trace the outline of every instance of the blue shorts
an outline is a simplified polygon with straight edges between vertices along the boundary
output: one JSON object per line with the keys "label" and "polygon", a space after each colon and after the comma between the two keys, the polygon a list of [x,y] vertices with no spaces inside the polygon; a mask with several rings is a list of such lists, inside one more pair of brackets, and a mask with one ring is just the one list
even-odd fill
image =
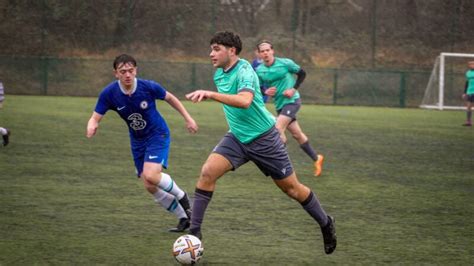
{"label": "blue shorts", "polygon": [[136,169],[137,175],[139,178],[143,170],[144,162],[152,162],[160,164],[166,169],[168,165],[168,158],[170,143],[170,138],[169,134],[156,134],[144,140],[137,140],[131,137],[131,149]]}

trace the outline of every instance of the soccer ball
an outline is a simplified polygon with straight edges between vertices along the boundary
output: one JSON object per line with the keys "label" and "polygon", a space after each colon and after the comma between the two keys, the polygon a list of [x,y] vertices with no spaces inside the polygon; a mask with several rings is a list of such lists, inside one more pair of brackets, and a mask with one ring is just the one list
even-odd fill
{"label": "soccer ball", "polygon": [[200,240],[196,237],[192,235],[182,235],[174,242],[172,251],[175,258],[178,262],[184,265],[192,265],[198,262],[202,258],[204,248]]}

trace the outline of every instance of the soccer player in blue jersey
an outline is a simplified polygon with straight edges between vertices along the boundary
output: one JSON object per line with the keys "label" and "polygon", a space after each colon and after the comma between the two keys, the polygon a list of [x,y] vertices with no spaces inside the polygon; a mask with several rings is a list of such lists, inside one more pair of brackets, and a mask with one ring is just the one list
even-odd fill
{"label": "soccer player in blue jersey", "polygon": [[[255,51],[255,57],[252,61],[251,64],[253,69],[255,70],[257,69],[259,65],[263,63],[263,61],[260,57],[260,55],[257,48]],[[269,96],[265,94],[265,92],[267,88],[261,83],[260,84],[260,88],[262,95],[264,103],[266,103],[268,100]]]}
{"label": "soccer player in blue jersey", "polygon": [[[256,45],[263,62],[256,70],[258,76],[261,82],[267,86],[266,94],[274,98],[275,107],[278,114],[276,126],[279,131],[284,142],[286,142],[286,138],[285,131],[288,130],[299,144],[301,149],[313,160],[314,172],[314,176],[320,176],[322,171],[324,156],[317,153],[309,142],[308,138],[301,128],[295,116],[301,107],[301,100],[300,95],[297,90],[304,80],[306,76],[306,72],[291,59],[275,57],[273,46],[270,42],[265,40]],[[294,78],[295,74],[297,78]]]}
{"label": "soccer player in blue jersey", "polygon": [[115,59],[113,63],[114,73],[117,80],[106,86],[100,94],[95,109],[87,125],[87,137],[91,138],[96,134],[100,121],[108,110],[113,110],[123,119],[128,126],[132,153],[137,173],[142,180],[147,191],[152,194],[156,202],[177,216],[179,220],[177,227],[169,230],[175,232],[182,232],[189,227],[191,211],[188,196],[173,180],[168,174],[162,172],[163,168],[167,168],[170,142],[170,134],[169,129],[164,119],[156,109],[156,99],[164,100],[181,114],[185,121],[187,129],[191,133],[197,132],[198,126],[182,104],[175,96],[156,82],[137,78],[137,62],[131,55],[122,54]]}
{"label": "soccer player in blue jersey", "polygon": [[190,233],[202,239],[201,227],[206,209],[211,200],[218,179],[229,171],[234,170],[249,161],[254,162],[264,175],[271,177],[276,185],[286,194],[300,203],[309,214],[319,225],[323,235],[325,252],[330,255],[335,249],[337,244],[334,219],[324,211],[316,195],[306,186],[300,183],[296,175],[284,144],[281,139],[279,131],[275,127],[275,120],[271,113],[266,109],[262,99],[257,75],[248,61],[239,58],[239,54],[242,48],[242,44],[238,35],[228,31],[216,33],[210,42],[211,48],[210,56],[212,64],[217,69],[214,75],[214,82],[218,91],[198,90],[186,95],[186,98],[196,103],[206,99],[210,99],[222,103],[229,130],[210,154],[202,168],[196,187],[190,229]]}
{"label": "soccer player in blue jersey", "polygon": [[463,100],[465,100],[466,104],[466,112],[467,118],[466,123],[463,124],[463,126],[472,126],[472,108],[474,104],[474,61],[471,61],[467,63],[469,68],[466,72],[466,79],[465,88],[464,92],[462,96]]}

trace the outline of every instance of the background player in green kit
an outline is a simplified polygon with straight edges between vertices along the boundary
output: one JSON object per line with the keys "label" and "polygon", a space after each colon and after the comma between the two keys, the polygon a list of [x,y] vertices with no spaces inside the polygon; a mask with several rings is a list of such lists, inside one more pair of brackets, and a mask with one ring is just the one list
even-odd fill
{"label": "background player in green kit", "polygon": [[325,252],[330,255],[335,249],[337,244],[334,219],[326,214],[315,194],[306,186],[299,182],[279,133],[275,126],[275,120],[269,111],[265,108],[260,91],[258,78],[249,62],[238,57],[242,47],[239,36],[231,32],[217,32],[210,41],[211,49],[210,56],[212,64],[217,69],[214,75],[214,82],[218,91],[197,90],[186,95],[186,98],[196,103],[206,99],[210,99],[222,103],[229,130],[212,152],[203,166],[196,187],[191,219],[190,233],[202,239],[201,227],[206,209],[211,200],[218,179],[230,170],[234,170],[249,161],[253,161],[264,174],[271,177],[276,185],[290,197],[298,201],[302,206],[320,226],[323,235]]}
{"label": "background player in green kit", "polygon": [[[258,51],[263,61],[256,69],[260,82],[267,87],[265,94],[273,97],[275,106],[278,114],[276,126],[280,133],[283,141],[286,142],[285,130],[288,130],[299,144],[301,148],[314,162],[314,175],[319,176],[322,171],[324,157],[320,154],[318,155],[309,142],[308,138],[301,128],[296,118],[296,114],[301,106],[301,100],[297,89],[305,79],[306,74],[304,70],[291,59],[275,57],[272,44],[268,41],[262,41],[257,46]],[[298,78],[295,80],[294,75]]]}
{"label": "background player in green kit", "polygon": [[474,61],[471,61],[467,63],[469,68],[466,72],[466,83],[464,92],[462,96],[462,97],[466,102],[466,106],[467,120],[465,124],[462,125],[465,126],[472,126],[472,108],[474,101]]}

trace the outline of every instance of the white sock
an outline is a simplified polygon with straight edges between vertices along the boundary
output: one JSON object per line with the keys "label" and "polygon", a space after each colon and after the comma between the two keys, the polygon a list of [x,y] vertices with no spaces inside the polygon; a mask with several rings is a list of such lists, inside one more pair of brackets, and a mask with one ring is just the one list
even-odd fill
{"label": "white sock", "polygon": [[7,133],[8,133],[6,129],[2,127],[0,127],[0,134],[3,135],[7,135]]}
{"label": "white sock", "polygon": [[161,175],[161,179],[158,185],[158,187],[171,194],[175,196],[178,200],[183,198],[185,194],[185,192],[179,188],[179,187],[168,174],[162,172]]}
{"label": "white sock", "polygon": [[174,196],[160,189],[157,189],[157,192],[153,195],[155,199],[155,202],[159,204],[164,207],[164,208],[170,212],[174,213],[179,219],[183,218],[187,218],[187,216],[184,210],[180,204],[178,202]]}

